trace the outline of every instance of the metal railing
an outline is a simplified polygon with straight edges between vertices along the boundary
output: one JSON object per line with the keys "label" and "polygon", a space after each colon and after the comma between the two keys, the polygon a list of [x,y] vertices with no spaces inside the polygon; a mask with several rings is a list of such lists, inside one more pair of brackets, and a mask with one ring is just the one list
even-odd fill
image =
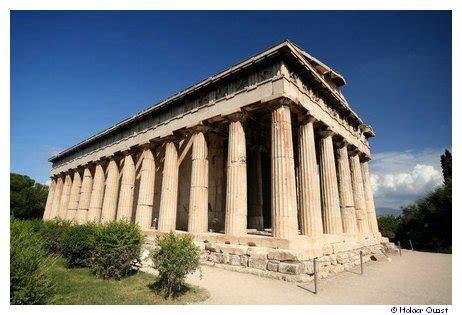
{"label": "metal railing", "polygon": [[[299,287],[313,293],[313,294],[317,295],[319,290],[319,286],[318,279],[319,281],[318,274],[319,270],[318,269],[318,258],[314,258],[313,261],[313,280],[314,290],[311,290],[302,286],[298,285],[298,287]],[[364,261],[363,257],[364,255],[363,251],[360,251],[358,255],[359,255],[360,265],[359,263],[360,269],[360,273],[358,274],[363,275],[364,273]]]}

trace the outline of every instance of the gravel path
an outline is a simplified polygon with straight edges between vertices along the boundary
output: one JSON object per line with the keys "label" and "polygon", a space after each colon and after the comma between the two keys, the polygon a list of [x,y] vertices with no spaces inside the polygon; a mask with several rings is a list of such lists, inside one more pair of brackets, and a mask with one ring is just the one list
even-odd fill
{"label": "gravel path", "polygon": [[202,304],[391,304],[395,305],[408,304],[451,304],[451,255],[419,252],[403,251],[403,257],[392,256],[392,261],[366,263],[364,276],[358,275],[359,269],[341,273],[328,279],[319,281],[319,293],[315,295],[307,290],[313,290],[313,283],[299,284],[264,278],[253,275],[235,272],[206,266],[202,266],[203,276],[200,280],[197,273],[188,277],[188,282],[205,288],[210,292],[211,297]]}

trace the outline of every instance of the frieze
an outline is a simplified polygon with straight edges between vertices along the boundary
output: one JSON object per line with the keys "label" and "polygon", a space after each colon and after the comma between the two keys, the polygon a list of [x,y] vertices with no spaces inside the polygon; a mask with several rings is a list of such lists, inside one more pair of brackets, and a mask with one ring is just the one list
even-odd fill
{"label": "frieze", "polygon": [[221,99],[231,97],[235,94],[273,79],[279,75],[281,62],[277,62],[249,73],[245,75],[241,75],[227,82],[191,96],[187,96],[164,108],[160,108],[148,116],[144,117],[142,121],[136,121],[131,125],[107,135],[100,139],[96,139],[88,145],[60,158],[53,163],[52,169],[71,162],[79,158],[98,151],[113,144],[122,142],[139,134],[144,133],[166,123],[183,116],[187,113],[196,112],[200,107],[209,106]]}

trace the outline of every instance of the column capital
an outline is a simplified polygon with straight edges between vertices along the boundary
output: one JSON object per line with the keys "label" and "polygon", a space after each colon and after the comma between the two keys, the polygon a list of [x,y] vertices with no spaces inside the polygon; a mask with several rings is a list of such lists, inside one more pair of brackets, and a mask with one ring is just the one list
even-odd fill
{"label": "column capital", "polygon": [[335,133],[331,127],[328,126],[323,128],[319,131],[320,136],[324,138],[326,137],[333,136]]}
{"label": "column capital", "polygon": [[230,122],[237,122],[237,121],[241,122],[245,122],[248,116],[245,112],[239,111],[226,116],[226,119]]}
{"label": "column capital", "polygon": [[273,102],[271,102],[269,108],[270,110],[274,110],[281,107],[293,107],[295,104],[291,99],[287,98],[281,98],[277,100],[276,100]]}
{"label": "column capital", "polygon": [[335,147],[337,148],[341,148],[346,147],[348,148],[349,142],[342,138],[343,139],[340,139],[334,142]]}
{"label": "column capital", "polygon": [[210,126],[207,126],[201,123],[201,124],[196,125],[192,127],[189,129],[191,133],[195,134],[200,132],[204,133],[212,129],[211,128]]}

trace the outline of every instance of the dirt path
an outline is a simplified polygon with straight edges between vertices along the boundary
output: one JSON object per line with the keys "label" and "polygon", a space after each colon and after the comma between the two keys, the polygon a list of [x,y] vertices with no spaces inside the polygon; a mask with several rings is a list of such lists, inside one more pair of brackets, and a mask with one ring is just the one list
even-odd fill
{"label": "dirt path", "polygon": [[392,256],[392,262],[373,262],[365,265],[363,277],[359,275],[357,270],[341,273],[332,278],[319,281],[319,291],[316,295],[298,286],[302,285],[310,290],[314,289],[312,283],[298,284],[264,278],[253,275],[229,271],[206,266],[202,267],[203,277],[201,281],[196,273],[188,277],[188,282],[205,288],[210,292],[211,297],[202,304],[396,304],[451,304],[451,255],[407,251],[403,251],[403,257]]}

